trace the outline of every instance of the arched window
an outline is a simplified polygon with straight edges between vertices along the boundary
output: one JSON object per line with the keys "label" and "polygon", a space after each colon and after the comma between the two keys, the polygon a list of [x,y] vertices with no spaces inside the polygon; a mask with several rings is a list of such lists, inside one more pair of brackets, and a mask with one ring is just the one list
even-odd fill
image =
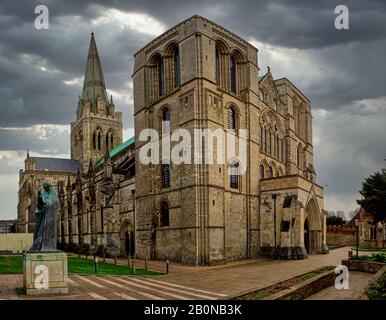
{"label": "arched window", "polygon": [[264,131],[262,126],[260,126],[260,147],[262,150],[263,146],[263,141],[264,141],[263,137],[264,135]]}
{"label": "arched window", "polygon": [[162,113],[162,134],[169,134],[170,132],[170,112],[168,108],[165,108]]}
{"label": "arched window", "polygon": [[228,110],[228,129],[232,130],[236,130],[236,113],[234,108],[230,107]]}
{"label": "arched window", "polygon": [[231,92],[236,93],[237,93],[237,85],[236,81],[237,81],[236,71],[237,69],[236,60],[234,56],[231,56],[230,59],[230,67],[229,65],[230,71],[230,86]]}
{"label": "arched window", "polygon": [[169,226],[169,206],[167,202],[165,201],[164,200],[161,204],[161,211],[160,222],[160,226],[164,227],[165,226]]}
{"label": "arched window", "polygon": [[271,149],[272,145],[272,134],[271,130],[268,130],[267,145],[267,153],[271,155],[272,147]]}
{"label": "arched window", "polygon": [[164,74],[164,66],[162,57],[159,57],[157,63],[158,82],[159,97],[163,95],[165,91]]}
{"label": "arched window", "polygon": [[170,173],[169,164],[163,164],[162,167],[162,173],[161,171],[162,179],[162,188],[169,188],[170,186]]}
{"label": "arched window", "polygon": [[217,46],[215,50],[215,63],[216,71],[215,69],[216,75],[216,84],[219,85],[220,85],[220,51]]}
{"label": "arched window", "polygon": [[262,165],[261,164],[259,169],[260,173],[260,179],[264,179],[264,166]]}
{"label": "arched window", "polygon": [[239,167],[238,163],[232,163],[230,166],[230,187],[233,188],[238,188],[239,180]]}
{"label": "arched window", "polygon": [[106,137],[105,141],[106,139],[105,144],[106,152],[110,150],[109,141],[110,141],[109,137],[109,133],[107,133],[105,139]]}
{"label": "arched window", "polygon": [[98,131],[98,140],[97,149],[100,150],[101,150],[101,133],[102,132]]}
{"label": "arched window", "polygon": [[180,85],[180,59],[179,50],[177,47],[174,51],[173,59],[174,65],[174,75],[175,81],[174,86],[177,87]]}
{"label": "arched window", "polygon": [[94,130],[93,137],[93,149],[97,149],[97,135],[95,131]]}
{"label": "arched window", "polygon": [[267,150],[267,130],[265,127],[264,132],[264,142],[263,147],[264,145],[263,149],[266,154]]}
{"label": "arched window", "polygon": [[273,171],[272,166],[269,166],[268,171],[268,178],[272,178],[273,176]]}
{"label": "arched window", "polygon": [[275,152],[275,158],[278,159],[279,159],[279,148],[280,144],[279,137],[280,136],[276,135],[276,139]]}
{"label": "arched window", "polygon": [[111,131],[110,138],[110,147],[113,148],[114,148],[114,135]]}

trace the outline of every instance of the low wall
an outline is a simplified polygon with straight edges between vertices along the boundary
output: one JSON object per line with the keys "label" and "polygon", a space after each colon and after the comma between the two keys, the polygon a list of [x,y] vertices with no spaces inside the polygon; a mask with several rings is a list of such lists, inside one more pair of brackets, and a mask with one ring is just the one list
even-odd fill
{"label": "low wall", "polygon": [[334,271],[335,270],[331,270],[325,272],[310,279],[293,286],[292,287],[263,298],[262,300],[302,300],[311,295],[317,292],[334,284],[335,279],[337,276]]}
{"label": "low wall", "polygon": [[341,226],[328,226],[327,229],[326,238],[328,247],[329,246],[351,246],[356,244],[356,228],[351,226],[345,225]]}
{"label": "low wall", "polygon": [[32,246],[33,240],[33,233],[1,233],[0,236],[0,251],[10,251],[13,253],[17,253],[17,252],[21,253],[24,250],[28,249]]}
{"label": "low wall", "polygon": [[376,273],[384,267],[386,266],[386,264],[384,263],[369,261],[359,260],[353,259],[349,259],[347,260],[343,260],[342,263],[343,265],[347,266],[350,271],[358,271],[372,273]]}

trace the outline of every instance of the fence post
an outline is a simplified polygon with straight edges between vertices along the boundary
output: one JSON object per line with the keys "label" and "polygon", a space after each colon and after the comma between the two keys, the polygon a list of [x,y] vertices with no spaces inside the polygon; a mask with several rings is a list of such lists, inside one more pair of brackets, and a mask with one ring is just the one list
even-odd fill
{"label": "fence post", "polygon": [[166,260],[166,274],[169,274],[169,260]]}

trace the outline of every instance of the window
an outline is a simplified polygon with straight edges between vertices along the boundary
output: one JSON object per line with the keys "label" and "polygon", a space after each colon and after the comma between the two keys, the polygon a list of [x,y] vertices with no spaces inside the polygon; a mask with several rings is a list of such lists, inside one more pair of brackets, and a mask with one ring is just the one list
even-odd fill
{"label": "window", "polygon": [[377,232],[376,227],[370,227],[370,239],[372,240],[376,240],[377,238]]}
{"label": "window", "polygon": [[163,164],[162,167],[162,188],[169,188],[170,186],[170,172],[169,165],[167,164]]}
{"label": "window", "polygon": [[216,84],[219,85],[220,85],[220,52],[218,48],[216,46],[215,57],[216,61],[215,62],[216,66],[215,64],[216,70]]}
{"label": "window", "polygon": [[236,60],[234,56],[231,56],[230,59],[230,86],[231,92],[236,93],[237,88],[236,81]]}
{"label": "window", "polygon": [[232,163],[230,167],[230,187],[233,188],[238,188],[239,176],[239,174],[238,163]]}
{"label": "window", "polygon": [[262,150],[263,146],[263,141],[264,131],[262,126],[260,126],[260,147]]}
{"label": "window", "polygon": [[276,139],[275,152],[275,158],[278,159],[279,159],[279,146],[280,144],[279,137],[280,136],[276,135]]}
{"label": "window", "polygon": [[95,131],[94,130],[93,137],[93,149],[97,149],[97,135]]}
{"label": "window", "polygon": [[259,168],[260,172],[260,179],[264,179],[264,166],[262,165],[260,165],[260,170]]}
{"label": "window", "polygon": [[273,170],[271,166],[269,166],[268,175],[269,178],[273,178]]}
{"label": "window", "polygon": [[106,152],[109,151],[110,147],[109,146],[109,134],[106,134],[105,140],[107,140],[105,142]]}
{"label": "window", "polygon": [[270,129],[268,132],[267,143],[267,153],[271,155],[272,138],[272,133]]}
{"label": "window", "polygon": [[235,109],[231,107],[228,110],[228,129],[235,130],[236,128],[236,116]]}
{"label": "window", "polygon": [[160,222],[160,226],[164,227],[165,226],[169,226],[169,206],[167,202],[165,201],[164,200],[161,204],[161,213]]}
{"label": "window", "polygon": [[99,128],[97,128],[93,133],[93,149],[97,150],[101,150],[101,133]]}
{"label": "window", "polygon": [[162,134],[169,134],[170,132],[170,112],[168,108],[165,108],[162,113]]}
{"label": "window", "polygon": [[160,56],[157,62],[158,79],[159,91],[159,96],[161,96],[163,95],[165,91],[164,82],[164,67],[163,60]]}
{"label": "window", "polygon": [[177,47],[174,52],[174,67],[175,87],[178,87],[180,84],[180,61],[179,50]]}

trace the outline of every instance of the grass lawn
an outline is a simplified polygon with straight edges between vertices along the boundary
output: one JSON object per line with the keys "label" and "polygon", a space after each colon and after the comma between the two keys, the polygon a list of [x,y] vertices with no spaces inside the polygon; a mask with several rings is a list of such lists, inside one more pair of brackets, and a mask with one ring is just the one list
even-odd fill
{"label": "grass lawn", "polygon": [[[133,275],[132,269],[126,266],[123,266],[100,262],[99,263],[99,268],[98,273],[95,273],[95,266],[93,260],[88,260],[76,257],[68,257],[68,274],[82,274],[105,275]],[[0,274],[23,274],[23,256],[0,256]],[[163,274],[158,272],[141,269],[136,269],[135,275],[158,275]]]}

